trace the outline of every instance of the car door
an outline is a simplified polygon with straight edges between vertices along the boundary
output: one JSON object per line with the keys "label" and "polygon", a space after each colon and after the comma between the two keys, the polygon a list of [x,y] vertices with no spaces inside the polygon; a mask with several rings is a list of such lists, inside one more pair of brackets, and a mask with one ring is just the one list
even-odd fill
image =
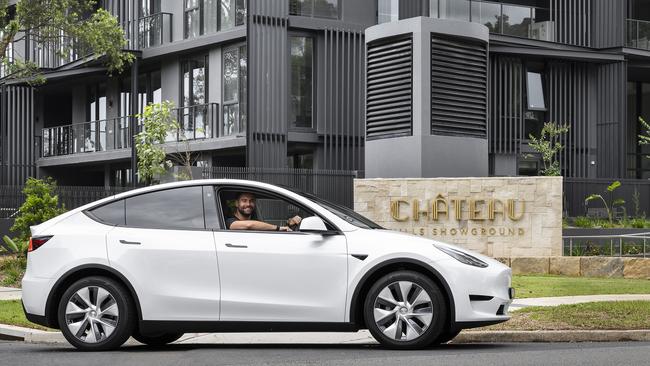
{"label": "car door", "polygon": [[[347,246],[344,234],[323,234],[295,232],[215,230],[214,234],[222,283],[221,292],[221,321],[302,322],[343,322],[347,295]],[[285,198],[273,195],[260,199],[266,193],[258,191],[258,220],[282,226],[285,220],[297,213],[305,217],[314,214]],[[233,206],[222,201],[222,212]],[[220,191],[220,198],[227,195],[227,191]]]}
{"label": "car door", "polygon": [[[205,221],[204,212],[203,188],[199,186],[190,186],[147,193],[124,199],[125,217],[125,225],[115,227],[107,236],[108,255],[111,266],[126,276],[136,290],[139,300],[144,320],[219,320],[219,274],[211,223]],[[207,210],[211,207],[209,201],[212,200],[212,211],[216,210],[213,189],[207,189],[205,203]]]}

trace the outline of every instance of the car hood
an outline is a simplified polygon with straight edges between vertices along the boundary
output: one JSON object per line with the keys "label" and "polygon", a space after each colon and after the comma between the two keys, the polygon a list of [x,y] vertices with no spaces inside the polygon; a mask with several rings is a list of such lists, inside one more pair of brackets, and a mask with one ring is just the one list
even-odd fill
{"label": "car hood", "polygon": [[445,246],[471,255],[479,259],[489,263],[501,263],[492,258],[477,252],[452,244],[422,236],[386,229],[360,229],[369,237],[373,238],[373,242],[379,242],[390,247],[391,251],[402,252],[408,247],[412,249],[424,247],[429,251],[432,247],[438,253],[440,258],[451,258],[445,253],[436,248],[436,246]]}

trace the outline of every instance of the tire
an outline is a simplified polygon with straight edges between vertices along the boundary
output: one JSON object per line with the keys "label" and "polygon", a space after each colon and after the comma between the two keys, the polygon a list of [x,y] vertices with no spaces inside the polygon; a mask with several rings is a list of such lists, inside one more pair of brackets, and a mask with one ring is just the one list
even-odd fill
{"label": "tire", "polygon": [[139,333],[139,331],[133,331],[132,337],[139,342],[152,347],[160,347],[166,345],[175,341],[182,337],[184,333],[174,333],[148,334],[144,335]]}
{"label": "tire", "polygon": [[116,349],[122,345],[131,335],[136,318],[133,301],[128,291],[118,282],[110,278],[99,276],[91,276],[77,281],[66,289],[59,302],[57,314],[61,331],[70,344],[82,351],[100,351]]}
{"label": "tire", "polygon": [[455,331],[447,331],[442,333],[432,344],[433,345],[438,345],[446,343],[458,336],[461,331],[462,330],[459,330]]}
{"label": "tire", "polygon": [[[375,282],[369,291],[364,302],[364,317],[366,325],[374,338],[384,346],[393,349],[417,349],[426,347],[430,345],[443,334],[448,312],[444,296],[439,287],[429,277],[417,272],[403,270],[394,272],[384,276]],[[406,293],[407,302],[403,301],[404,297],[403,293]]]}

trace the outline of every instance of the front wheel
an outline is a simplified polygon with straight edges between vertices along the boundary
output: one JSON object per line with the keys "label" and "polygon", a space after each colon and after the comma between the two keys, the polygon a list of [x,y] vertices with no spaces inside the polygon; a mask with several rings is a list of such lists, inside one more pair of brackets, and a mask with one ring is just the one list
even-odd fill
{"label": "front wheel", "polygon": [[173,342],[177,340],[182,337],[184,333],[172,333],[150,334],[142,334],[141,335],[139,331],[135,331],[131,336],[139,342],[147,345],[153,347],[160,347]]}
{"label": "front wheel", "polygon": [[58,320],[62,333],[69,343],[80,350],[89,351],[111,350],[119,347],[128,339],[131,334],[134,322],[134,307],[129,293],[121,284],[110,278],[98,276],[93,276],[81,279],[69,286],[60,299],[58,310]]}
{"label": "front wheel", "polygon": [[386,347],[397,349],[413,349],[426,347],[431,344],[443,333],[448,311],[442,292],[436,284],[429,278],[421,273],[403,270],[391,273],[377,280],[370,289],[364,303],[364,317],[368,328],[373,337]]}

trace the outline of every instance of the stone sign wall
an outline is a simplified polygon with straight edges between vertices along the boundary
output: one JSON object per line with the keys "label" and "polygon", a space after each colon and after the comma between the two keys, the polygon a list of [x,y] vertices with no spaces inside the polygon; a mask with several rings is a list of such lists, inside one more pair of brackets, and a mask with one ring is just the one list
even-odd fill
{"label": "stone sign wall", "polygon": [[496,178],[441,178],[407,179],[355,179],[354,198],[354,207],[356,211],[387,228],[451,243],[494,257],[517,257],[562,256],[562,177],[500,177]]}

